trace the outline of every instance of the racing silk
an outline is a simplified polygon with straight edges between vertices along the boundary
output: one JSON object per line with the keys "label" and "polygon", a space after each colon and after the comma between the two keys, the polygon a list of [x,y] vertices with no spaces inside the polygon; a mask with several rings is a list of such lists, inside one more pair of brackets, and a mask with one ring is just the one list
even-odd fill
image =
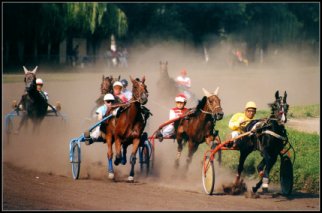
{"label": "racing silk", "polygon": [[179,85],[184,86],[188,88],[192,87],[191,86],[191,80],[190,78],[186,76],[181,76],[181,75],[177,77],[176,80],[176,81]]}
{"label": "racing silk", "polygon": [[103,105],[99,107],[96,111],[96,114],[101,114],[102,116],[103,117],[106,113],[108,108],[107,107],[104,103]]}
{"label": "racing silk", "polygon": [[248,121],[252,120],[248,118],[245,114],[246,113],[237,113],[233,115],[229,122],[229,128],[234,131],[238,131],[240,134],[242,131],[241,127],[245,127],[249,122],[247,122],[243,123],[243,126],[240,126],[240,123],[244,121]]}
{"label": "racing silk", "polygon": [[[186,108],[180,109],[176,107],[171,109],[170,108],[169,116],[169,120],[176,118],[186,113],[189,110]],[[170,124],[166,126],[160,131],[164,137],[166,137],[170,136],[174,134],[174,125],[175,124],[171,123]]]}
{"label": "racing silk", "polygon": [[128,89],[126,89],[122,91],[122,94],[127,98],[125,99],[130,100],[132,97],[132,92]]}
{"label": "racing silk", "polygon": [[122,103],[127,103],[129,101],[123,93],[122,93],[118,95],[114,95],[116,98],[117,96],[117,100],[118,98],[121,102]]}
{"label": "racing silk", "polygon": [[169,120],[176,118],[184,114],[188,111],[188,108],[178,109],[180,108],[175,107],[171,109],[170,108],[169,116]]}

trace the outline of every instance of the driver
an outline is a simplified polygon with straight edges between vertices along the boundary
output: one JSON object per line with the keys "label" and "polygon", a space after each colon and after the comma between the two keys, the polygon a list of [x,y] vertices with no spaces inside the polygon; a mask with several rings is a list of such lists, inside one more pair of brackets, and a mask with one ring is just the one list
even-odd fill
{"label": "driver", "polygon": [[[231,137],[232,139],[243,133],[248,130],[252,129],[257,121],[258,120],[253,120],[254,117],[256,113],[257,107],[255,102],[251,101],[250,101],[246,103],[244,112],[240,112],[233,115],[229,122],[229,125],[228,125],[231,130],[233,130],[231,133]],[[233,148],[237,147],[240,140],[234,140]]]}
{"label": "driver", "polygon": [[[175,97],[175,101],[176,107],[170,109],[169,116],[169,120],[176,118],[186,113],[189,110],[185,106],[187,102],[186,96],[183,94],[179,94]],[[173,135],[174,133],[174,123],[172,123],[159,130],[156,134],[156,138],[158,138],[161,143],[163,139],[163,137],[168,137]]]}

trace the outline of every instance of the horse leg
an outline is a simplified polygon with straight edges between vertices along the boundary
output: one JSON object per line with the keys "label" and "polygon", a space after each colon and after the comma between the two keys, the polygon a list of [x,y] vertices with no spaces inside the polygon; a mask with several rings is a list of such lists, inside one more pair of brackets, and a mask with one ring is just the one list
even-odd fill
{"label": "horse leg", "polygon": [[183,144],[182,143],[183,139],[181,138],[179,139],[178,137],[177,141],[178,145],[176,158],[175,161],[175,168],[178,168],[179,166],[179,162],[181,154],[183,148]]}
{"label": "horse leg", "polygon": [[262,188],[264,192],[268,192],[269,175],[270,171],[275,163],[278,155],[276,154],[272,156],[270,156],[268,152],[264,148],[264,157],[266,166],[264,172]]}
{"label": "horse leg", "polygon": [[17,134],[21,131],[20,130],[24,124],[27,124],[28,120],[28,115],[27,114],[23,114],[22,118],[16,131],[15,130],[15,134]]}
{"label": "horse leg", "polygon": [[108,148],[107,152],[108,168],[108,178],[110,179],[114,179],[114,171],[112,161],[113,157],[112,142],[112,136],[109,134],[107,134],[106,137],[106,141]]}
{"label": "horse leg", "polygon": [[251,152],[252,151],[244,150],[240,150],[240,155],[238,167],[238,173],[235,179],[234,184],[234,185],[238,185],[238,184],[240,181],[240,177],[242,172],[244,168],[243,165],[244,167],[244,163],[247,157]]}
{"label": "horse leg", "polygon": [[140,141],[140,138],[135,138],[133,141],[133,145],[132,152],[130,158],[131,169],[130,172],[128,179],[128,181],[129,181],[133,182],[134,180],[134,167],[136,163],[136,155]]}
{"label": "horse leg", "polygon": [[116,154],[115,158],[114,163],[116,166],[120,164],[118,163],[120,163],[122,159],[121,148],[121,140],[118,138],[116,138],[115,141],[115,148]]}
{"label": "horse leg", "polygon": [[186,169],[187,171],[192,160],[192,156],[193,156],[197,149],[199,144],[197,143],[193,143],[193,141],[189,140],[188,145],[188,156],[186,160]]}
{"label": "horse leg", "polygon": [[127,156],[126,158],[127,149],[128,145],[122,144],[123,153],[122,156],[121,164],[124,165],[127,163]]}
{"label": "horse leg", "polygon": [[253,188],[252,186],[252,190],[255,194],[257,191],[261,186],[263,182],[263,180],[264,172],[263,172],[265,165],[265,159],[263,158],[259,164],[258,163],[257,170],[259,174],[260,179],[258,183],[256,183],[256,184]]}
{"label": "horse leg", "polygon": [[261,162],[258,164],[257,169],[258,172],[260,177],[263,177],[264,173],[263,171],[264,169],[265,164],[264,157]]}

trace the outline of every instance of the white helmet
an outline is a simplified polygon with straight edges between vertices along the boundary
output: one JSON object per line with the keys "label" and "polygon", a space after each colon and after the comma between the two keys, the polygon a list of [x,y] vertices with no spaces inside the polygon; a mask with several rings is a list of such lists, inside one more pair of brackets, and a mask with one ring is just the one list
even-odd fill
{"label": "white helmet", "polygon": [[185,95],[184,94],[180,94],[176,96],[175,101],[178,102],[186,102],[187,100]]}
{"label": "white helmet", "polygon": [[39,85],[37,84],[43,85],[43,80],[39,78],[36,79],[36,84]]}
{"label": "white helmet", "polygon": [[123,89],[123,85],[120,81],[116,81],[113,85],[113,87],[118,86],[122,87]]}
{"label": "white helmet", "polygon": [[111,94],[109,93],[104,96],[104,101],[112,100],[113,102],[115,100],[114,96]]}

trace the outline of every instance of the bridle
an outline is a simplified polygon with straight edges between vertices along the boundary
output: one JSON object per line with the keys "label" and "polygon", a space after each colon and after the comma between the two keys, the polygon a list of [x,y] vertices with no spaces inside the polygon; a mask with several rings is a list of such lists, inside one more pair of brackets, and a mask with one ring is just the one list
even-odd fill
{"label": "bridle", "polygon": [[33,72],[29,72],[25,74],[24,83],[25,81],[25,87],[26,89],[30,88],[31,84],[32,84],[34,79],[36,79],[36,74],[32,73]]}
{"label": "bridle", "polygon": [[[136,101],[143,105],[147,103],[148,92],[147,91],[144,84],[141,82],[136,80],[136,82],[134,86],[133,85],[133,90],[132,94],[133,93],[132,97],[133,101]],[[137,88],[139,89],[136,89]]]}
{"label": "bridle", "polygon": [[[206,102],[206,110],[204,110],[200,109],[201,112],[205,114],[209,114],[212,115],[213,119],[216,115],[217,118],[218,113],[222,112],[222,107],[220,105],[220,99],[215,95],[210,95],[212,96],[208,96]],[[210,98],[212,97],[215,96],[214,103],[215,101],[215,105],[211,103],[210,102]]]}
{"label": "bridle", "polygon": [[281,97],[275,101],[272,106],[273,108],[274,116],[277,118],[278,122],[282,123],[286,123],[287,121],[287,114],[289,105],[287,104],[285,100],[281,99],[283,98]]}

